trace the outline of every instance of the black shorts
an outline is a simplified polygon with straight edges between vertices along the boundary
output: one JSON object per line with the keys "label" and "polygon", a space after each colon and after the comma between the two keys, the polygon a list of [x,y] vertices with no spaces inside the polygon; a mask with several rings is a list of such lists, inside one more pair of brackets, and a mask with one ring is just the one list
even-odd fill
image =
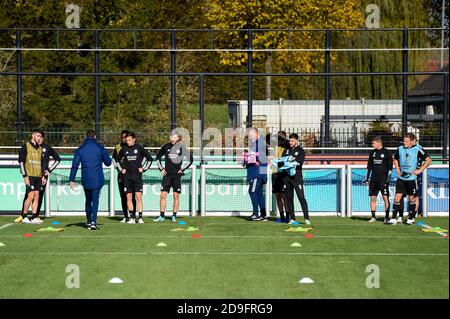
{"label": "black shorts", "polygon": [[33,176],[29,177],[29,182],[30,182],[29,186],[26,186],[26,193],[28,193],[32,191],[41,191],[44,189],[42,183],[42,178],[40,177],[31,177]]}
{"label": "black shorts", "polygon": [[124,193],[128,193],[143,192],[143,185],[142,178],[140,179],[130,179],[125,176],[124,175],[123,182],[123,187]]}
{"label": "black shorts", "polygon": [[389,183],[386,183],[386,179],[378,179],[380,180],[375,179],[371,179],[369,183],[369,196],[378,196],[378,193],[381,192],[382,196],[386,196],[389,197]]}
{"label": "black shorts", "polygon": [[398,178],[396,182],[396,194],[400,194],[398,193],[409,195],[417,196],[419,195],[418,188],[418,183],[417,179],[415,180],[403,180],[399,178]]}
{"label": "black shorts", "polygon": [[272,179],[272,192],[273,194],[280,193],[284,192],[284,186],[283,188],[284,183],[283,182],[284,174],[280,173],[273,173],[271,177]]}
{"label": "black shorts", "polygon": [[171,187],[172,188],[174,192],[181,193],[181,181],[182,175],[179,174],[175,176],[171,176],[167,175],[163,176],[161,187],[161,191],[166,192],[170,192]]}

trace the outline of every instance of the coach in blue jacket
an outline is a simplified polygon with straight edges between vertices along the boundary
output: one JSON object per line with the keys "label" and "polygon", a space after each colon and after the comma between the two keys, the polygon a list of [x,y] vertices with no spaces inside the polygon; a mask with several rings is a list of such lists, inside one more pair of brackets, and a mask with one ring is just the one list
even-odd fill
{"label": "coach in blue jacket", "polygon": [[76,151],[73,160],[70,175],[70,185],[71,189],[75,189],[75,179],[80,162],[82,170],[81,175],[82,184],[84,189],[86,200],[85,204],[87,221],[87,228],[93,230],[98,230],[97,222],[97,215],[99,204],[100,191],[104,184],[104,177],[102,165],[111,166],[111,159],[106,149],[96,141],[96,133],[92,130],[88,130],[86,139],[80,147]]}

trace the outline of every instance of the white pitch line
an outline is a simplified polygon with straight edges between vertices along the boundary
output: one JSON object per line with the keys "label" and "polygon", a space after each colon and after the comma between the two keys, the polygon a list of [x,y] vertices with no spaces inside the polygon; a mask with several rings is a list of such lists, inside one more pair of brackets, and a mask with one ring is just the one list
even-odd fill
{"label": "white pitch line", "polygon": [[10,223],[0,226],[0,230],[1,230],[13,225],[13,223]]}
{"label": "white pitch line", "polygon": [[[124,238],[190,238],[191,235],[126,235],[116,235],[94,236],[72,235],[37,235],[32,238],[78,238],[91,239]],[[391,239],[442,239],[441,237],[433,236],[434,237],[428,236],[363,236],[365,235],[358,236],[346,235],[342,236],[336,235],[315,235],[314,238],[339,238],[348,239],[357,238],[361,239],[368,238]],[[281,238],[299,238],[299,235],[202,235],[201,238]],[[22,238],[23,236],[16,235],[4,236],[0,236],[0,238]]]}
{"label": "white pitch line", "polygon": [[299,255],[322,256],[431,256],[449,256],[448,253],[397,253],[343,253],[329,252],[317,253],[299,252],[295,253],[269,252],[41,252],[0,252],[0,255],[245,255]]}

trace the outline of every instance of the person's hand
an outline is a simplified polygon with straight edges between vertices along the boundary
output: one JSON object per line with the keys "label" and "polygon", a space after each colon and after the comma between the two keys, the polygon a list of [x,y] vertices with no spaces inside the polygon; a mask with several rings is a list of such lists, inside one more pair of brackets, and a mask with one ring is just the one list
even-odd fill
{"label": "person's hand", "polygon": [[418,175],[422,173],[418,168],[417,170],[416,170],[413,172],[411,173],[414,175]]}
{"label": "person's hand", "polygon": [[143,171],[143,168],[138,168],[139,173],[143,173],[144,169]]}
{"label": "person's hand", "polygon": [[121,173],[122,171],[122,174],[126,174],[126,169],[122,169]]}
{"label": "person's hand", "polygon": [[165,169],[161,170],[161,172],[162,176],[166,176],[167,175],[167,171]]}
{"label": "person's hand", "polygon": [[184,175],[184,172],[180,169],[178,172],[178,174]]}
{"label": "person's hand", "polygon": [[48,176],[49,175],[49,171],[47,170],[45,170],[44,175],[44,176]]}
{"label": "person's hand", "polygon": [[75,190],[76,185],[75,182],[70,182],[70,188],[73,190]]}
{"label": "person's hand", "polygon": [[24,182],[26,186],[29,186],[30,184],[29,177],[27,176],[28,177],[24,177]]}
{"label": "person's hand", "polygon": [[41,179],[42,185],[46,185],[47,181],[46,177],[44,176],[43,175]]}
{"label": "person's hand", "polygon": [[368,179],[364,179],[363,182],[364,185],[368,185],[369,184],[369,180]]}

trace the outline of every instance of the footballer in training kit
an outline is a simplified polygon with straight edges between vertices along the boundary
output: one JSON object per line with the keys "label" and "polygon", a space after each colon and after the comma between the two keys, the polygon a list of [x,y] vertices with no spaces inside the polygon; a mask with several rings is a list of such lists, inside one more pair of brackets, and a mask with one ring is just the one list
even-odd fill
{"label": "footballer in training kit", "polygon": [[[31,140],[25,143],[19,151],[19,158],[20,170],[26,186],[25,200],[22,209],[22,215],[14,221],[26,224],[40,224],[43,222],[39,217],[38,207],[39,205],[39,193],[43,190],[43,186],[46,182],[46,178],[44,176],[46,168],[46,163],[43,154],[43,150],[40,144],[44,134],[41,130],[33,130]],[[30,205],[32,206],[32,215],[30,220],[27,215]]]}
{"label": "footballer in training kit", "polygon": [[305,151],[299,145],[299,136],[295,133],[289,134],[289,146],[283,153],[283,157],[289,156],[291,162],[295,162],[296,164],[295,175],[292,176],[288,175],[283,178],[283,186],[286,198],[287,206],[286,217],[289,221],[291,223],[295,222],[294,203],[294,190],[299,200],[302,208],[305,221],[305,224],[310,225],[308,205],[304,193],[304,185],[302,169],[305,157]]}
{"label": "footballer in training kit", "polygon": [[[396,191],[393,207],[393,214],[392,219],[388,222],[391,224],[397,224],[396,216],[400,208],[400,202],[402,199],[404,194],[408,195],[409,205],[409,213],[407,222],[408,226],[414,223],[416,208],[416,201],[418,194],[418,175],[422,173],[432,162],[431,158],[421,146],[415,142],[416,140],[415,135],[411,133],[406,133],[403,139],[403,145],[397,148],[397,150],[394,156],[394,164],[398,178],[396,182]],[[419,162],[423,163],[419,168],[418,165]]]}
{"label": "footballer in training kit", "polygon": [[381,193],[385,204],[385,218],[384,222],[387,223],[389,219],[390,204],[389,199],[389,183],[393,165],[391,152],[383,146],[381,137],[375,137],[372,142],[373,149],[369,154],[367,166],[367,173],[364,180],[364,183],[369,185],[369,190],[371,214],[371,218],[368,222],[376,222],[375,212],[376,214],[376,202],[378,194]]}
{"label": "footballer in training kit", "polygon": [[[132,131],[127,134],[126,141],[127,145],[124,145],[119,152],[116,163],[123,176],[124,193],[126,194],[127,198],[128,215],[132,217],[126,223],[133,224],[137,223],[142,224],[144,223],[142,218],[143,206],[142,200],[143,184],[143,178],[142,180],[143,173],[151,167],[153,159],[149,152],[142,146],[135,143],[136,137]],[[134,193],[136,197],[136,207],[134,207],[132,199]],[[135,210],[139,215],[138,219],[134,212]]]}
{"label": "footballer in training kit", "polygon": [[[127,130],[123,130],[121,133],[121,143],[116,144],[112,156],[113,160],[112,161],[114,166],[117,170],[118,179],[117,179],[119,192],[121,199],[121,205],[124,217],[120,222],[125,223],[129,221],[130,216],[128,213],[128,209],[127,196],[124,190],[124,176],[119,168],[117,164],[118,162],[118,155],[121,149],[126,145],[127,145],[126,141],[127,135],[130,132]],[[132,215],[135,216],[136,210],[136,197],[134,192],[132,198],[133,210]]]}
{"label": "footballer in training kit", "polygon": [[[162,146],[158,152],[156,158],[158,167],[163,177],[162,179],[160,201],[160,216],[154,219],[155,222],[161,222],[165,220],[166,201],[167,195],[172,188],[174,200],[173,207],[172,221],[176,223],[176,217],[179,206],[179,196],[182,190],[181,180],[184,173],[193,163],[193,154],[187,149],[186,145],[181,142],[182,136],[176,132],[172,132],[170,136],[170,142]],[[161,162],[164,157],[164,166]]]}

